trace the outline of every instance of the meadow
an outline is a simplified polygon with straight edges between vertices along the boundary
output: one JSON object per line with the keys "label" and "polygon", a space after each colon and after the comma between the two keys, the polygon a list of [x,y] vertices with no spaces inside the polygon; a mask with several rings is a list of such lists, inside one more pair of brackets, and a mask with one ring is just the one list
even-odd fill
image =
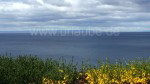
{"label": "meadow", "polygon": [[73,61],[67,62],[63,59],[54,60],[52,59],[46,59],[44,60],[39,58],[35,56],[27,55],[23,56],[21,55],[16,57],[10,56],[9,57],[7,53],[6,55],[0,55],[0,84],[150,84],[150,59],[138,59],[126,61],[123,62],[117,61],[113,64],[108,61],[110,60],[102,61],[98,61],[96,66],[84,63],[82,63],[80,69]]}

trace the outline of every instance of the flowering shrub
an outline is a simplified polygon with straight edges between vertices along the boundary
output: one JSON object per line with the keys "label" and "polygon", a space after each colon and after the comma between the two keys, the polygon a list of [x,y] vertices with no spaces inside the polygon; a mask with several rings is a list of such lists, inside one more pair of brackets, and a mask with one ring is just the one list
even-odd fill
{"label": "flowering shrub", "polygon": [[150,84],[150,66],[148,62],[147,63],[145,62],[141,63],[141,61],[139,62],[134,62],[130,64],[124,65],[112,64],[114,65],[103,65],[98,69],[92,69],[87,71],[86,74],[87,75],[86,80],[87,80],[89,84]]}
{"label": "flowering shrub", "polygon": [[116,63],[112,64],[110,63],[103,63],[96,67],[95,66],[91,67],[91,65],[85,64],[82,67],[77,69],[77,66],[72,63],[65,63],[64,61],[60,60],[59,61],[50,59],[44,60],[38,58],[33,56],[19,56],[15,58],[10,57],[6,56],[0,56],[0,84],[150,84],[150,59],[144,60],[129,61],[125,64],[126,63]]}

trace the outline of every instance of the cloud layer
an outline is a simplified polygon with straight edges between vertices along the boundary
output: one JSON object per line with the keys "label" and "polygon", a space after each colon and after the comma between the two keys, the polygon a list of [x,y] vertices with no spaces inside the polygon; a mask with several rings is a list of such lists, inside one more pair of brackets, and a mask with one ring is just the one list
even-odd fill
{"label": "cloud layer", "polygon": [[24,30],[25,28],[30,29],[38,27],[39,28],[56,26],[60,27],[62,26],[68,28],[71,26],[85,27],[100,27],[98,28],[104,27],[108,28],[115,27],[121,30],[121,28],[124,32],[125,30],[142,31],[149,31],[150,29],[150,9],[149,11],[150,5],[150,1],[148,0],[85,0],[87,1],[81,0],[1,0],[0,3],[0,30]]}

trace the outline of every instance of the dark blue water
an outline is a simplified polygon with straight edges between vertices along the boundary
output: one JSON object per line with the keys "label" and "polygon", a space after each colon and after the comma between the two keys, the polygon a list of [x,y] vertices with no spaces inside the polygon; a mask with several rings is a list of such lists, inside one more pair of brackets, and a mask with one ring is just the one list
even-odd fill
{"label": "dark blue water", "polygon": [[0,33],[0,53],[7,53],[5,52],[11,53],[15,56],[21,54],[23,55],[26,54],[38,55],[39,57],[44,59],[47,58],[55,58],[57,59],[63,56],[63,58],[67,59],[71,59],[73,55],[75,61],[78,62],[80,62],[84,60],[89,60],[93,63],[95,63],[97,59],[103,59],[107,57],[111,60],[113,61],[117,59],[134,59],[138,57],[142,57],[147,58],[150,56],[150,33],[120,33],[120,35],[118,36],[62,36],[32,36],[28,33]]}

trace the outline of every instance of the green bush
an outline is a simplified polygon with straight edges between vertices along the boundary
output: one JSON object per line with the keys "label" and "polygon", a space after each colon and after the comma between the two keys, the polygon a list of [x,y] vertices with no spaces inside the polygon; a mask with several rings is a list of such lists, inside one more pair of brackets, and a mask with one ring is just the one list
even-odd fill
{"label": "green bush", "polygon": [[[15,58],[10,57],[2,55],[1,57],[0,55],[0,84],[30,84],[28,83],[37,84],[41,84],[44,76],[45,77],[46,77],[53,80],[63,80],[63,79],[66,74],[71,77],[69,78],[68,76],[68,82],[70,81],[71,82],[74,75],[75,74],[77,74],[76,68],[77,67],[72,64],[65,64],[62,60],[60,63],[60,60],[58,61],[50,59],[44,60],[38,58],[34,56],[19,56]],[[62,70],[63,72],[63,73],[59,71]]]}
{"label": "green bush", "polygon": [[[43,60],[35,56],[28,55],[24,56],[20,56],[14,57],[6,55],[8,54],[5,55],[0,55],[0,84],[42,84],[44,79],[45,80],[50,84],[52,82],[49,82],[50,80],[51,81],[55,84],[56,84],[65,80],[65,84],[83,84],[88,83],[92,80],[88,80],[86,77],[90,77],[88,78],[92,79],[91,76],[89,76],[86,74],[92,75],[94,79],[93,81],[97,81],[99,80],[95,78],[101,77],[97,75],[101,74],[100,73],[108,76],[108,80],[110,81],[113,79],[117,81],[121,80],[121,76],[125,76],[121,74],[127,73],[128,74],[131,70],[134,74],[128,75],[131,76],[133,78],[139,77],[140,78],[144,75],[143,79],[147,77],[146,81],[149,84],[150,80],[150,59],[145,60],[143,59],[139,59],[126,62],[120,62],[120,61],[113,64],[111,63],[107,60],[106,61],[101,63],[100,60],[97,66],[93,66],[90,64],[86,63],[82,63],[81,67],[77,69],[77,65],[73,64],[73,61],[69,62],[66,63],[65,60],[61,59],[59,60],[47,59]],[[128,82],[129,84],[129,80],[124,82]],[[93,72],[91,73],[88,72]],[[93,73],[94,73],[94,75],[92,74]]]}

